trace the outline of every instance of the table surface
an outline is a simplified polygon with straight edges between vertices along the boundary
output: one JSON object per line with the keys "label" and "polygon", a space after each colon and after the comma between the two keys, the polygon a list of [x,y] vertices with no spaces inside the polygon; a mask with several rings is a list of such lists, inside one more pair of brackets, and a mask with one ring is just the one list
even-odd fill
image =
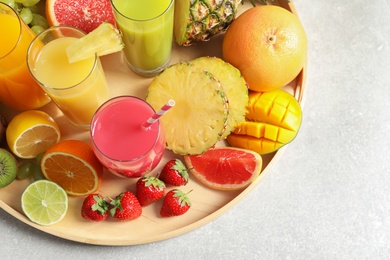
{"label": "table surface", "polygon": [[390,256],[390,165],[388,156],[390,147],[390,113],[388,107],[390,96],[389,72],[390,64],[390,6],[387,0],[370,1],[362,0],[349,1],[331,0],[294,0],[295,5],[309,38],[309,56],[307,80],[307,93],[304,105],[303,124],[297,137],[287,148],[280,160],[259,186],[242,201],[225,214],[206,225],[177,237],[145,245],[111,247],[87,245],[62,239],[34,229],[15,219],[4,210],[0,210],[1,259],[53,259],[57,257],[64,259],[152,259],[182,258],[187,259],[385,259]]}

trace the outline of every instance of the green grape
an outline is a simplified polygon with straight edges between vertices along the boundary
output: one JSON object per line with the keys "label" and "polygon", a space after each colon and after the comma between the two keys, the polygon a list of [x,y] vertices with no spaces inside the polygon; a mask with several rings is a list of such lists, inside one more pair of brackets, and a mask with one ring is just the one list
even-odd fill
{"label": "green grape", "polygon": [[21,3],[26,7],[28,7],[36,5],[40,0],[26,0]]}
{"label": "green grape", "polygon": [[34,165],[32,173],[33,177],[35,181],[45,179],[45,178],[41,170],[41,168],[39,164],[35,163],[32,165]]}
{"label": "green grape", "polygon": [[4,3],[13,8],[16,10],[17,5],[14,0],[0,0],[0,2]]}
{"label": "green grape", "polygon": [[33,18],[33,16],[31,10],[28,8],[23,8],[20,12],[19,14],[21,18],[27,25],[30,24]]}
{"label": "green grape", "polygon": [[31,29],[35,34],[36,35],[37,35],[44,31],[45,29],[42,27],[38,25],[35,25],[31,27]]}
{"label": "green grape", "polygon": [[17,3],[18,3],[22,4],[28,0],[13,0]]}
{"label": "green grape", "polygon": [[42,158],[45,153],[46,152],[42,152],[35,156],[36,163],[40,165],[41,163]]}
{"label": "green grape", "polygon": [[34,163],[30,161],[25,161],[27,162],[24,162],[18,167],[17,176],[18,179],[25,179],[31,176],[34,168]]}
{"label": "green grape", "polygon": [[33,18],[30,24],[31,27],[36,25],[40,26],[45,29],[47,29],[49,26],[47,21],[45,17],[39,14],[34,13],[32,14]]}
{"label": "green grape", "polygon": [[39,13],[39,9],[37,5],[33,5],[35,6],[30,6],[29,9],[30,9],[32,13]]}

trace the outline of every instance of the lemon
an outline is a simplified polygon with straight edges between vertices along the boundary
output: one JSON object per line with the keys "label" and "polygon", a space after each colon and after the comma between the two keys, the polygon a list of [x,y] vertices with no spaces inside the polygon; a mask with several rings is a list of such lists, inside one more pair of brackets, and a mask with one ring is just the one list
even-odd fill
{"label": "lemon", "polygon": [[56,122],[45,112],[37,110],[27,110],[17,115],[10,121],[6,131],[6,137],[7,143],[12,152],[17,156],[24,159],[33,158],[40,153],[44,152],[53,145],[59,142],[60,138],[60,130]]}
{"label": "lemon", "polygon": [[31,221],[40,225],[51,225],[56,223],[63,219],[68,209],[68,198],[67,194],[63,188],[54,182],[47,180],[40,180],[32,183],[26,188],[22,194],[21,199],[21,203],[22,209],[24,213]]}

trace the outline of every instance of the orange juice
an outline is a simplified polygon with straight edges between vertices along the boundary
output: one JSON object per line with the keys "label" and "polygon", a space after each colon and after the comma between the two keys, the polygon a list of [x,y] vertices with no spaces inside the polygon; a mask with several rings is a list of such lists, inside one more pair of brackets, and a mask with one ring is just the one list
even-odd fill
{"label": "orange juice", "polygon": [[[11,108],[18,110],[25,110],[38,108],[48,103],[50,99],[30,75],[26,63],[26,57],[28,46],[35,36],[33,32],[22,22],[16,14],[9,12],[7,13],[0,13],[1,40],[0,43],[0,101]],[[0,8],[7,8],[1,6]]]}
{"label": "orange juice", "polygon": [[[28,64],[33,75],[68,119],[77,126],[88,127],[93,116],[98,107],[104,102],[110,98],[110,95],[102,66],[98,57],[93,57],[77,62],[69,63],[66,53],[66,48],[78,39],[75,37],[61,37],[50,41],[41,46],[32,44],[30,48],[31,55],[39,49],[35,57],[29,57]],[[73,28],[68,28],[65,30],[73,30]]]}

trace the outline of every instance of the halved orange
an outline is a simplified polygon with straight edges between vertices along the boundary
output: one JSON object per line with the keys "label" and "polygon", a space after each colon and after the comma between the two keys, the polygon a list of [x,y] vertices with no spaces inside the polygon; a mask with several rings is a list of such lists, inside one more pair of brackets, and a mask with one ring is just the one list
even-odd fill
{"label": "halved orange", "polygon": [[89,144],[85,142],[77,140],[64,140],[48,149],[42,158],[41,165],[42,172],[46,178],[60,185],[69,195],[82,196],[95,192],[99,188],[103,173],[103,166],[97,158]]}
{"label": "halved orange", "polygon": [[55,121],[45,112],[37,110],[27,110],[16,115],[10,122],[7,128],[6,133],[7,144],[13,153],[20,158],[33,158],[37,155],[45,151],[53,145],[59,142],[61,136],[59,127]]}
{"label": "halved orange", "polygon": [[235,190],[242,189],[250,185],[260,174],[262,167],[262,159],[259,154],[250,150],[232,147],[218,147],[207,150],[204,154],[198,155],[190,155],[184,156],[184,161],[190,173],[205,185],[211,188],[221,190]]}

